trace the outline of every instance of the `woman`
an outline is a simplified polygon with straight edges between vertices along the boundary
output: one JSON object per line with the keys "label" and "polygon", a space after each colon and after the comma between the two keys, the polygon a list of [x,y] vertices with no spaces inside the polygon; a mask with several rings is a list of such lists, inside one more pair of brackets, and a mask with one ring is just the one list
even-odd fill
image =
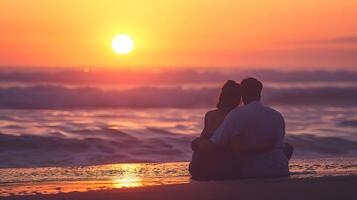
{"label": "woman", "polygon": [[[241,100],[241,96],[240,85],[234,81],[228,80],[224,85],[221,91],[218,103],[217,104],[217,109],[213,110],[207,112],[204,119],[204,127],[200,137],[192,141],[191,147],[194,151],[191,162],[189,168],[190,173],[194,179],[201,180],[218,179],[233,178],[225,172],[230,171],[231,164],[227,162],[230,156],[229,151],[218,155],[210,155],[196,151],[198,148],[198,141],[201,139],[209,139],[220,125],[228,113],[239,105]],[[228,149],[222,149],[222,151],[226,151]]]}
{"label": "woman", "polygon": [[240,85],[234,81],[232,80],[228,80],[223,86],[220,94],[218,103],[217,104],[217,109],[216,109],[209,111],[205,114],[204,123],[204,127],[200,136],[200,137],[192,141],[191,146],[193,150],[197,150],[197,141],[200,139],[208,139],[212,136],[214,132],[220,125],[223,121],[225,117],[231,110],[235,108],[239,105],[241,100],[241,96]]}

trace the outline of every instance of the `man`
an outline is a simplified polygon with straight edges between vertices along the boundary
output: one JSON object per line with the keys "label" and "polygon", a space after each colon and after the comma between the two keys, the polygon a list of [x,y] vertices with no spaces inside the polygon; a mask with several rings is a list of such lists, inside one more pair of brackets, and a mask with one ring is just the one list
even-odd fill
{"label": "man", "polygon": [[[263,87],[261,82],[254,78],[248,78],[241,81],[242,99],[245,106],[241,106],[231,111],[226,117],[218,129],[214,133],[210,139],[198,141],[198,150],[200,154],[209,155],[216,159],[222,157],[224,158],[223,165],[232,165],[233,167],[222,166],[217,168],[219,170],[226,170],[225,178],[229,172],[232,176],[247,177],[280,177],[289,175],[288,165],[288,161],[292,153],[292,148],[289,144],[290,149],[285,153],[286,149],[284,149],[285,125],[284,119],[280,113],[272,109],[261,104],[261,94]],[[225,149],[226,146],[233,151],[233,156],[227,158],[221,153],[221,149]],[[210,173],[216,173],[214,170]],[[233,159],[231,163],[229,159]]]}

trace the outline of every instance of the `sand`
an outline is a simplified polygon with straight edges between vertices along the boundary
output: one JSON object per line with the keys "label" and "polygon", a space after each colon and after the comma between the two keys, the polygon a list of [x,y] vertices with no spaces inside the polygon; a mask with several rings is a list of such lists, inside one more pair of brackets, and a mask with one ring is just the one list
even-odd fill
{"label": "sand", "polygon": [[77,192],[43,195],[43,194],[27,196],[17,196],[3,197],[4,200],[11,199],[30,199],[39,200],[43,199],[50,200],[89,200],[93,199],[114,200],[118,200],[123,199],[127,200],[136,199],[145,199],[150,200],[165,199],[174,200],[183,199],[187,200],[222,199],[238,199],[242,200],[247,199],[295,199],[299,200],[320,199],[357,199],[357,176],[338,176],[336,177],[329,177],[307,178],[298,179],[288,178],[264,179],[249,179],[229,181],[213,181],[203,182],[193,181],[187,184],[167,185],[145,187],[127,188],[105,190],[84,192]]}

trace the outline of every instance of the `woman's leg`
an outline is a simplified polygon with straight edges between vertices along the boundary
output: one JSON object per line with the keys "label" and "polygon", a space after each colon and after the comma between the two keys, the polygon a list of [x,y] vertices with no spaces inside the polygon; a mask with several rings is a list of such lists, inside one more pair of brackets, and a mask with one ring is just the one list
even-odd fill
{"label": "woman's leg", "polygon": [[197,151],[193,153],[192,159],[189,166],[189,171],[193,179],[198,180],[215,180],[230,179],[234,178],[232,159],[229,155],[224,152],[218,152],[214,154],[207,154]]}
{"label": "woman's leg", "polygon": [[193,179],[198,180],[208,180],[209,178],[209,172],[208,167],[210,164],[208,163],[210,163],[208,158],[207,155],[202,155],[204,154],[197,152],[199,151],[194,151],[192,157],[191,161],[189,165],[189,171]]}

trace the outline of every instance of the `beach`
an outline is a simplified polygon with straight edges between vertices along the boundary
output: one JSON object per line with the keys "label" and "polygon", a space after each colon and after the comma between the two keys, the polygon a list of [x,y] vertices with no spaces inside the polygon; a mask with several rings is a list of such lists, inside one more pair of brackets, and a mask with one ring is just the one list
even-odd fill
{"label": "beach", "polygon": [[236,180],[214,181],[196,181],[191,179],[187,170],[188,162],[164,163],[143,163],[121,164],[80,167],[61,167],[1,169],[0,174],[6,174],[1,181],[0,188],[0,199],[109,199],[210,199],[302,199],[354,199],[357,194],[355,187],[357,183],[357,162],[354,158],[346,159],[330,158],[328,159],[295,160],[290,163],[291,176],[286,178],[253,178]]}
{"label": "beach", "polygon": [[39,200],[43,199],[50,200],[60,200],[58,199],[74,200],[107,199],[105,200],[123,199],[127,200],[134,199],[145,199],[149,200],[160,199],[169,199],[173,200],[184,199],[190,200],[197,199],[294,199],[298,200],[303,199],[309,200],[310,199],[356,199],[357,193],[355,186],[357,185],[357,176],[347,176],[345,177],[328,177],[316,178],[294,179],[285,178],[269,179],[254,179],[230,181],[193,182],[188,184],[170,185],[163,185],[159,186],[117,189],[83,192],[76,192],[45,195],[13,196],[2,199],[30,199]]}

